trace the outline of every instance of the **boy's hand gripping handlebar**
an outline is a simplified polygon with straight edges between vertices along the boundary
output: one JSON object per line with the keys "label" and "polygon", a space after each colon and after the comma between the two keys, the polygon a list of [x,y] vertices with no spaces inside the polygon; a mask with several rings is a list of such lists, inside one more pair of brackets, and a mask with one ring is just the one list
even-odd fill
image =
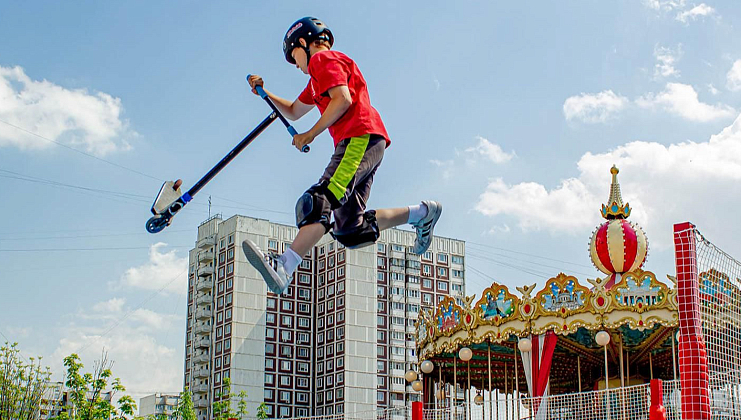
{"label": "boy's hand gripping handlebar", "polygon": [[[287,120],[272,102],[264,90],[262,86],[258,85],[254,87],[261,98],[265,100],[270,107],[276,114],[277,116],[286,127],[291,136],[294,136],[298,134],[294,127],[293,128]],[[301,150],[304,153],[309,153],[310,149],[309,145],[304,145]],[[246,78],[248,81],[252,74],[247,74]]]}

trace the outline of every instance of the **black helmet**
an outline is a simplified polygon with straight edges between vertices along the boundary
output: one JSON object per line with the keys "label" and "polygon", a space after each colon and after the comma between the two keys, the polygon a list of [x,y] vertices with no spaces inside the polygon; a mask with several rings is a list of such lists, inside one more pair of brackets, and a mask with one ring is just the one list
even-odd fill
{"label": "black helmet", "polygon": [[[285,35],[283,43],[283,50],[286,60],[292,64],[296,64],[291,54],[294,48],[301,47],[307,52],[307,57],[311,57],[307,46],[317,39],[323,39],[329,42],[330,46],[333,46],[334,38],[329,28],[323,22],[316,18],[310,17],[305,17],[293,23]],[[307,47],[302,47],[298,40],[301,38],[306,39]]]}

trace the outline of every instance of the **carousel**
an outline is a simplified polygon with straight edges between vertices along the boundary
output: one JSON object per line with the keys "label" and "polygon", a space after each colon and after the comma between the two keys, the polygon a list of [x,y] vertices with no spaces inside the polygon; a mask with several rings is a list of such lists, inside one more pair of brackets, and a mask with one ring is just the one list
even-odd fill
{"label": "carousel", "polygon": [[[619,170],[613,166],[609,201],[601,208],[601,216],[606,220],[593,231],[589,249],[592,262],[605,276],[582,280],[565,273],[559,273],[547,280],[541,288],[534,284],[516,288],[516,293],[504,285],[494,283],[476,300],[475,295],[458,302],[449,297],[439,303],[434,312],[421,313],[417,325],[417,352],[424,378],[415,386],[423,390],[425,407],[453,407],[461,403],[483,404],[485,394],[488,401],[505,401],[496,408],[508,411],[504,418],[524,418],[521,410],[526,407],[537,414],[549,408],[537,406],[539,399],[567,394],[624,388],[647,383],[652,379],[672,380],[678,378],[676,341],[679,321],[675,278],[668,276],[661,280],[652,272],[643,269],[648,247],[647,236],[638,225],[628,220],[632,208],[623,202],[617,177]],[[457,384],[459,391],[450,384]]]}

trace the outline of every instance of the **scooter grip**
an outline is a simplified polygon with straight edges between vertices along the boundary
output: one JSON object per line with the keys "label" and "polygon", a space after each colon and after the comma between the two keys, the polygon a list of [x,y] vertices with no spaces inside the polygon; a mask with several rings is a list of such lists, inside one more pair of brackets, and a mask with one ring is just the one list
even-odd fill
{"label": "scooter grip", "polygon": [[[255,86],[255,89],[261,98],[264,99],[268,96],[267,95],[262,86],[258,85],[259,86]],[[249,78],[253,75],[249,74],[245,77],[249,84]]]}
{"label": "scooter grip", "polygon": [[[288,132],[293,136],[297,135],[298,133],[296,129],[292,126],[290,124],[287,128]],[[309,153],[310,149],[309,145],[304,145],[301,150],[301,152],[305,153]]]}

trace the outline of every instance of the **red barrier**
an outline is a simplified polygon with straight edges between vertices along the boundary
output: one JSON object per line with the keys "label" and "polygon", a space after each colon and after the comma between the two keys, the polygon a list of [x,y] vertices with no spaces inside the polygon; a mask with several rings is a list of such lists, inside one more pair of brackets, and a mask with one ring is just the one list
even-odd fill
{"label": "red barrier", "polygon": [[662,381],[659,379],[653,379],[650,384],[651,390],[651,404],[649,414],[649,420],[667,420],[666,410],[663,404],[663,394]]}
{"label": "red barrier", "polygon": [[421,402],[412,402],[412,420],[423,420],[423,403]]}

